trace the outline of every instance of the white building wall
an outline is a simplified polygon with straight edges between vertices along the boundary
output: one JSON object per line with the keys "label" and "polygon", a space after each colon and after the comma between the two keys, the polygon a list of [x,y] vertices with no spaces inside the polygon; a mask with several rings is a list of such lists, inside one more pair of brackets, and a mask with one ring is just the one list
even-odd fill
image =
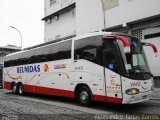
{"label": "white building wall", "polygon": [[[160,0],[112,0],[56,0],[56,2],[52,4],[50,4],[50,0],[46,0],[45,3],[45,16],[47,16],[60,10],[67,6],[68,6],[76,2],[76,12],[77,16],[75,18],[77,35],[83,34],[89,32],[98,31],[104,29],[104,13],[105,15],[105,28],[108,28],[120,25],[122,24],[125,27],[127,23],[146,18],[156,15],[160,14],[160,10],[159,3],[160,5]],[[104,4],[104,10],[103,12],[102,3]]]}
{"label": "white building wall", "polygon": [[74,32],[76,32],[75,17],[75,10],[71,10],[71,11],[64,13],[60,15],[59,15],[58,19],[57,17],[52,18],[50,22],[45,22],[45,42],[51,41],[54,40],[61,38],[62,38],[73,35],[77,34]]}
{"label": "white building wall", "polygon": [[[53,18],[51,19],[51,23],[46,21],[45,24],[45,42],[53,40],[55,40],[55,38],[61,38],[72,35],[79,35],[90,32],[99,31],[103,29],[104,29],[104,16],[103,12],[102,3],[100,0],[77,0],[76,3],[76,7],[75,10],[67,11],[66,13],[62,14],[59,15],[59,20],[55,20],[55,18]],[[51,5],[50,4],[50,0],[46,0],[45,3],[45,17],[54,13],[76,2],[75,1],[76,0],[56,0],[56,2]]]}
{"label": "white building wall", "polygon": [[[159,4],[160,6],[160,0],[119,0],[119,5],[110,9],[108,9],[105,11],[106,27],[107,28],[112,27],[123,24],[123,26],[126,26],[126,23],[138,20],[149,17],[160,14],[160,9]],[[104,0],[102,1],[106,1],[108,0]],[[106,6],[106,5],[107,4],[103,5]]]}
{"label": "white building wall", "polygon": [[50,0],[44,0],[45,4],[44,3],[45,7],[45,13],[44,11],[45,16],[51,15],[51,14],[56,12],[66,7],[67,6],[71,5],[71,4],[75,3],[76,0],[52,0],[56,2],[50,3]]}
{"label": "white building wall", "polygon": [[76,3],[76,27],[77,35],[85,34],[86,33],[97,31],[102,31],[100,30],[104,29],[104,17],[102,4],[101,0],[77,0]]}
{"label": "white building wall", "polygon": [[[145,47],[144,46],[146,55],[149,65],[149,66],[153,75],[156,76],[160,76],[160,71],[159,73],[160,67],[160,37],[155,37],[157,38],[145,39],[143,38],[142,41],[145,42],[151,43],[155,44],[158,49],[158,57],[155,57],[154,53],[151,47]],[[160,32],[160,27],[156,27],[154,28],[149,28],[142,30],[143,37],[145,34],[146,35],[147,35]]]}

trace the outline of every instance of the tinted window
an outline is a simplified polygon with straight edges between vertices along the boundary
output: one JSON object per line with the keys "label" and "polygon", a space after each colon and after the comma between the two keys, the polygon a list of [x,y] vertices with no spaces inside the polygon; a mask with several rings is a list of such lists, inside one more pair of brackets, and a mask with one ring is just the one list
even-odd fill
{"label": "tinted window", "polygon": [[72,42],[71,40],[69,41],[64,41],[66,42],[56,44],[49,46],[43,48],[43,47],[39,49],[37,49],[36,53],[35,57],[36,55],[37,62],[43,62],[56,60],[60,60],[67,59],[71,58],[71,48]]}
{"label": "tinted window", "polygon": [[[68,40],[70,41],[66,41],[61,43],[53,44],[46,46],[41,47],[33,50],[28,51],[14,55],[13,58],[15,58],[14,60],[5,61],[4,66],[5,67],[15,66],[29,64],[44,62],[58,60],[68,59],[71,58],[71,50],[72,40]],[[19,57],[17,60],[16,57],[15,56]]]}
{"label": "tinted window", "polygon": [[74,50],[75,48],[74,55],[74,59],[83,59],[99,64],[101,64],[99,59],[103,58],[101,57],[102,53],[101,50],[102,52],[102,38],[101,36],[97,36],[95,37],[91,37],[83,39],[77,40],[75,42],[75,46]]}

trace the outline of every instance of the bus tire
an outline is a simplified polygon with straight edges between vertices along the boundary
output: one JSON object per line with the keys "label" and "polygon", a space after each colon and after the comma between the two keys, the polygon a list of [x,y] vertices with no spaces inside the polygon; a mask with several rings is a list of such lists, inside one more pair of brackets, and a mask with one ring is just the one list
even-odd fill
{"label": "bus tire", "polygon": [[77,92],[77,99],[79,103],[83,106],[90,106],[92,101],[92,94],[89,88],[85,86],[83,86],[79,88]]}
{"label": "bus tire", "polygon": [[17,84],[15,83],[14,82],[12,89],[13,94],[16,94],[14,95],[18,94]]}
{"label": "bus tire", "polygon": [[18,87],[18,93],[19,95],[23,95],[24,93],[24,88],[22,83],[20,83]]}

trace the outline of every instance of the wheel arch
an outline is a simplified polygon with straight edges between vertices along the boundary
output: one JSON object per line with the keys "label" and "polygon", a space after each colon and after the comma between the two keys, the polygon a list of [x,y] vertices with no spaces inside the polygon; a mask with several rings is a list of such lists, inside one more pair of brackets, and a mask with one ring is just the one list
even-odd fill
{"label": "wheel arch", "polygon": [[16,82],[12,81],[11,84],[11,91],[13,88],[14,84],[16,84]]}
{"label": "wheel arch", "polygon": [[76,97],[78,92],[78,88],[79,89],[84,86],[88,88],[90,90],[92,97],[93,95],[93,93],[89,85],[85,83],[78,83],[75,88],[74,90],[75,96]]}
{"label": "wheel arch", "polygon": [[18,82],[17,85],[18,88],[21,83],[22,85],[22,82]]}

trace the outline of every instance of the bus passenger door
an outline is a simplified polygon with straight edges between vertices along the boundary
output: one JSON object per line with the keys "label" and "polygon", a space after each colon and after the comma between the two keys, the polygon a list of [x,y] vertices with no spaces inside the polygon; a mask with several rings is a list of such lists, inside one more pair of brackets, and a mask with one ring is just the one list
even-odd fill
{"label": "bus passenger door", "polygon": [[119,70],[120,70],[119,68],[118,59],[115,51],[117,50],[109,49],[104,49],[103,52],[103,58],[104,74],[104,82],[105,92],[106,100],[107,102],[120,103],[122,102],[121,85],[121,78],[119,74]]}

